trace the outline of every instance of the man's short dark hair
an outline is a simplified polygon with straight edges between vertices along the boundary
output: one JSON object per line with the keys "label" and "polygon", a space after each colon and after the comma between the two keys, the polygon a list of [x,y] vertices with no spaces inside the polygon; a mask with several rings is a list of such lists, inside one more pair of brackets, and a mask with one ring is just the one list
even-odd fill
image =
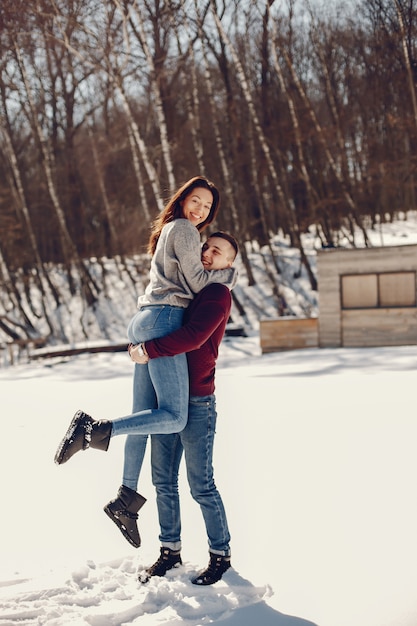
{"label": "man's short dark hair", "polygon": [[214,237],[216,237],[224,239],[230,243],[233,248],[235,252],[235,256],[238,254],[239,250],[238,242],[234,236],[224,231],[216,231],[218,232],[210,233],[207,238]]}

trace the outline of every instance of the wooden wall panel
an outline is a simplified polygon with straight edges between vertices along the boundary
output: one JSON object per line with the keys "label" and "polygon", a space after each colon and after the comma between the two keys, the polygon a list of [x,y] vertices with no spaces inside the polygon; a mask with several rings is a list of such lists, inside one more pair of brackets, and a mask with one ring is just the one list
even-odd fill
{"label": "wooden wall panel", "polygon": [[387,308],[352,310],[346,310],[342,312],[342,319],[343,335],[342,344],[346,347],[410,345],[417,344],[417,308]]}
{"label": "wooden wall panel", "polygon": [[318,347],[318,322],[317,318],[288,318],[283,317],[272,320],[260,320],[260,342],[262,353],[284,350]]}

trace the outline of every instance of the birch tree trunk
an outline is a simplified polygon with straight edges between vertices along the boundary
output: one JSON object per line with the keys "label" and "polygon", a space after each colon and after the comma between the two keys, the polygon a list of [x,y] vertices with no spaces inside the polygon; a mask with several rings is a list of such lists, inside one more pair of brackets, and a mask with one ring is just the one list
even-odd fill
{"label": "birch tree trunk", "polygon": [[[25,194],[16,157],[10,138],[3,128],[2,130],[3,148],[8,158],[13,175],[14,185],[11,183],[10,188],[15,190],[13,194],[18,212],[22,217],[28,240],[34,259],[35,283],[40,293],[40,303],[43,316],[52,335],[54,331],[48,312],[47,294],[43,282],[44,280],[47,285],[54,298],[56,307],[60,305],[60,297],[47,272],[45,269],[39,254],[35,235],[33,230],[29,212],[25,198]],[[32,307],[33,312],[36,316],[36,310]]]}
{"label": "birch tree trunk", "polygon": [[106,238],[106,254],[110,257],[115,256],[119,241],[118,235],[113,223],[113,218],[103,176],[102,167],[100,161],[96,142],[94,134],[94,122],[92,118],[91,121],[87,121],[87,129],[93,157],[94,167],[100,192],[100,196],[102,201],[108,227],[108,235]]}
{"label": "birch tree trunk", "polygon": [[239,242],[241,256],[247,273],[249,285],[254,285],[255,282],[252,270],[242,235],[239,216],[235,201],[234,191],[232,187],[230,170],[228,166],[222,139],[222,134],[218,123],[212,84],[213,83],[204,42],[201,18],[198,7],[197,0],[195,0],[195,7],[198,18],[200,39],[202,48],[202,55],[204,66],[204,73],[205,81],[211,112],[211,120],[218,154],[222,172],[225,183],[225,189],[228,205],[230,208],[236,237]]}
{"label": "birch tree trunk", "polygon": [[[316,196],[305,161],[301,133],[295,104],[287,87],[277,55],[275,42],[276,38],[276,31],[272,41],[272,49],[273,65],[278,77],[281,90],[286,99],[289,111],[293,129],[297,152],[298,162],[302,179],[306,185],[307,196],[310,206],[310,210],[316,204]],[[294,229],[295,242],[300,252],[302,262],[306,269],[312,290],[317,290],[317,280],[306,255],[302,242],[298,224],[298,220],[295,220]],[[310,212],[314,217],[314,211]]]}
{"label": "birch tree trunk", "polygon": [[[23,181],[21,175],[17,157],[14,147],[10,131],[10,123],[4,97],[3,87],[1,89],[2,97],[4,125],[0,128],[3,141],[3,148],[8,159],[13,178],[10,187],[12,189],[18,211],[22,218],[27,234],[31,250],[33,255],[35,268],[38,279],[38,286],[42,296],[46,295],[42,279],[44,279],[50,290],[54,298],[56,306],[59,306],[60,302],[59,294],[52,282],[45,268],[41,259],[28,207]],[[45,317],[49,326],[49,321],[44,304],[42,299]]]}
{"label": "birch tree trunk", "polygon": [[333,87],[329,68],[326,62],[323,46],[318,35],[318,31],[324,31],[325,26],[316,23],[311,11],[310,16],[312,24],[311,31],[311,37],[315,51],[319,60],[323,76],[328,104],[335,131],[337,145],[339,153],[339,163],[335,161],[341,176],[344,180],[347,187],[351,187],[347,183],[349,176],[348,158],[346,152],[346,143],[342,130],[338,104],[336,95]]}
{"label": "birch tree trunk", "polygon": [[[24,307],[21,296],[17,287],[17,282],[10,272],[0,247],[0,281],[4,289],[1,290],[2,300],[7,293],[7,300],[11,303],[14,314],[14,320],[8,319],[7,315],[0,315],[0,328],[13,340],[23,339],[16,330],[11,327],[19,327],[25,334],[27,338],[33,338],[39,335]],[[3,302],[4,310],[8,310],[7,301]],[[24,322],[20,324],[15,319],[20,318]]]}
{"label": "birch tree trunk", "polygon": [[[157,206],[159,210],[163,210],[163,204],[157,173],[149,157],[146,145],[140,133],[138,125],[135,120],[133,115],[121,81],[118,77],[115,81],[128,122],[128,126],[129,140],[131,148],[136,146],[141,156],[143,164],[149,179]],[[142,187],[139,162],[136,157],[135,149],[132,154],[135,171],[138,187],[143,204],[142,209],[145,215],[146,222],[149,222],[152,218],[145,195]]]}
{"label": "birch tree trunk", "polygon": [[292,62],[286,50],[281,45],[280,49],[283,56],[290,71],[293,82],[304,105],[316,132],[317,137],[322,147],[327,162],[340,186],[344,198],[354,218],[356,223],[362,231],[365,243],[368,247],[370,244],[366,231],[359,216],[353,199],[347,188],[346,183],[331,153],[321,126],[308,97],[296,73]]}
{"label": "birch tree trunk", "polygon": [[[198,171],[201,175],[206,176],[206,170],[204,160],[204,152],[201,134],[200,106],[199,95],[197,80],[197,62],[195,57],[190,25],[188,24],[186,29],[188,45],[187,50],[190,59],[191,85],[191,89],[187,89],[184,94],[185,102],[192,141],[197,161]],[[185,6],[184,0],[181,0],[181,5],[184,23],[188,21],[188,13]],[[181,37],[177,28],[176,32],[177,42],[177,46],[183,58],[184,54],[182,50]],[[199,25],[197,29],[201,30]]]}
{"label": "birch tree trunk", "polygon": [[210,0],[210,5],[213,16],[220,35],[228,49],[231,55],[247,106],[249,110],[251,119],[254,125],[255,131],[260,143],[260,146],[266,161],[273,184],[284,209],[288,209],[288,204],[277,174],[271,155],[270,150],[263,131],[252,97],[242,65],[234,48],[223,27],[220,19],[217,14],[214,2]]}
{"label": "birch tree trunk", "polygon": [[[412,106],[414,125],[414,137],[409,138],[405,137],[404,142],[406,146],[405,150],[409,155],[408,172],[405,179],[410,179],[407,185],[410,198],[409,203],[414,210],[415,206],[415,167],[412,149],[410,143],[414,143],[417,136],[417,105],[416,88],[414,78],[413,66],[415,69],[415,62],[413,63],[408,46],[402,8],[398,0],[394,0],[400,28],[401,41],[409,88]],[[406,199],[405,203],[408,204]]]}
{"label": "birch tree trunk", "polygon": [[162,154],[168,178],[168,183],[172,191],[176,186],[169,142],[167,125],[164,112],[163,101],[161,95],[159,84],[160,78],[156,67],[147,41],[141,9],[137,4],[137,0],[132,4],[125,3],[125,11],[118,0],[113,0],[115,5],[121,13],[124,19],[127,19],[141,46],[146,58],[149,74],[151,89],[160,137]]}
{"label": "birch tree trunk", "polygon": [[[157,173],[150,160],[145,142],[142,137],[132,112],[123,84],[122,70],[111,59],[111,51],[117,59],[120,55],[120,50],[113,49],[113,37],[111,32],[106,31],[104,45],[99,51],[96,58],[91,60],[80,50],[74,47],[68,39],[67,34],[61,30],[61,42],[72,54],[83,61],[87,67],[96,72],[100,70],[106,74],[113,93],[116,92],[119,96],[126,115],[129,140],[132,153],[132,161],[135,173],[143,214],[148,223],[152,218],[143,188],[139,162],[137,155],[138,150],[142,159],[143,165],[149,179],[157,207],[161,211],[163,207]],[[111,0],[113,4],[121,14],[122,19],[124,43],[129,52],[130,46],[127,31],[127,19],[119,0]],[[100,40],[97,45],[103,46]]]}
{"label": "birch tree trunk", "polygon": [[[268,167],[268,170],[272,179],[275,189],[282,204],[283,209],[287,212],[287,202],[276,172],[268,145],[258,116],[255,107],[242,65],[232,44],[225,31],[217,14],[214,2],[210,0],[211,11],[213,16],[220,36],[229,50],[233,60],[245,100],[249,110],[252,122]],[[278,311],[280,315],[285,308],[279,286],[274,280],[273,283],[273,291],[277,298],[278,304]],[[270,242],[270,238],[268,236],[268,244],[272,257],[276,258]],[[264,228],[266,222],[265,215],[262,217],[264,224]],[[262,212],[262,202],[259,206]]]}
{"label": "birch tree trunk", "polygon": [[63,253],[66,259],[69,284],[72,292],[75,293],[75,287],[71,271],[71,265],[73,261],[79,273],[82,290],[85,296],[87,303],[91,305],[96,301],[98,293],[97,288],[78,254],[78,252],[71,238],[67,228],[64,211],[60,203],[53,179],[52,167],[53,157],[48,147],[48,143],[45,137],[37,116],[31,89],[23,59],[19,48],[16,42],[14,42],[14,48],[16,60],[18,64],[24,86],[29,107],[31,125],[41,151],[42,165],[47,184],[48,192],[51,199],[53,208],[58,221]]}
{"label": "birch tree trunk", "polygon": [[398,0],[394,0],[399,24],[400,28],[401,42],[404,57],[411,100],[415,126],[417,132],[417,103],[416,92],[409,50],[407,44],[405,28],[402,11],[401,7]]}
{"label": "birch tree trunk", "polygon": [[185,98],[191,133],[198,166],[198,171],[205,176],[206,172],[204,160],[204,150],[201,138],[201,123],[199,111],[199,98],[197,81],[196,62],[194,55],[193,47],[191,45],[190,50],[191,72],[191,91],[186,90]]}

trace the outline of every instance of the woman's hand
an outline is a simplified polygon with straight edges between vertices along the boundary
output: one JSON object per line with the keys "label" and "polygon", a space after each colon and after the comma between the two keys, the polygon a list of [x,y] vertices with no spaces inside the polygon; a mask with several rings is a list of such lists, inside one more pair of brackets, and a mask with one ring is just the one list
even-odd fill
{"label": "woman's hand", "polygon": [[131,359],[134,363],[141,364],[147,364],[149,360],[149,356],[145,352],[142,344],[135,345],[133,344],[129,344],[128,349],[129,354]]}

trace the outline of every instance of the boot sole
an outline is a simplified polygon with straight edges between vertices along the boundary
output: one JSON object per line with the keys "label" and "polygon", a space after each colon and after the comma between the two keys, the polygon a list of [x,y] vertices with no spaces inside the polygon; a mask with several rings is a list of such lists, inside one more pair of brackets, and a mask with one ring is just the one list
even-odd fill
{"label": "boot sole", "polygon": [[66,461],[63,460],[69,444],[77,426],[83,414],[83,412],[79,410],[75,414],[66,432],[64,437],[59,445],[54,458],[54,462],[58,465],[62,464]]}
{"label": "boot sole", "polygon": [[128,532],[126,528],[119,518],[116,517],[108,506],[105,506],[103,510],[112,521],[114,522],[130,545],[136,548],[140,548],[141,543],[139,540],[139,543],[135,542]]}

